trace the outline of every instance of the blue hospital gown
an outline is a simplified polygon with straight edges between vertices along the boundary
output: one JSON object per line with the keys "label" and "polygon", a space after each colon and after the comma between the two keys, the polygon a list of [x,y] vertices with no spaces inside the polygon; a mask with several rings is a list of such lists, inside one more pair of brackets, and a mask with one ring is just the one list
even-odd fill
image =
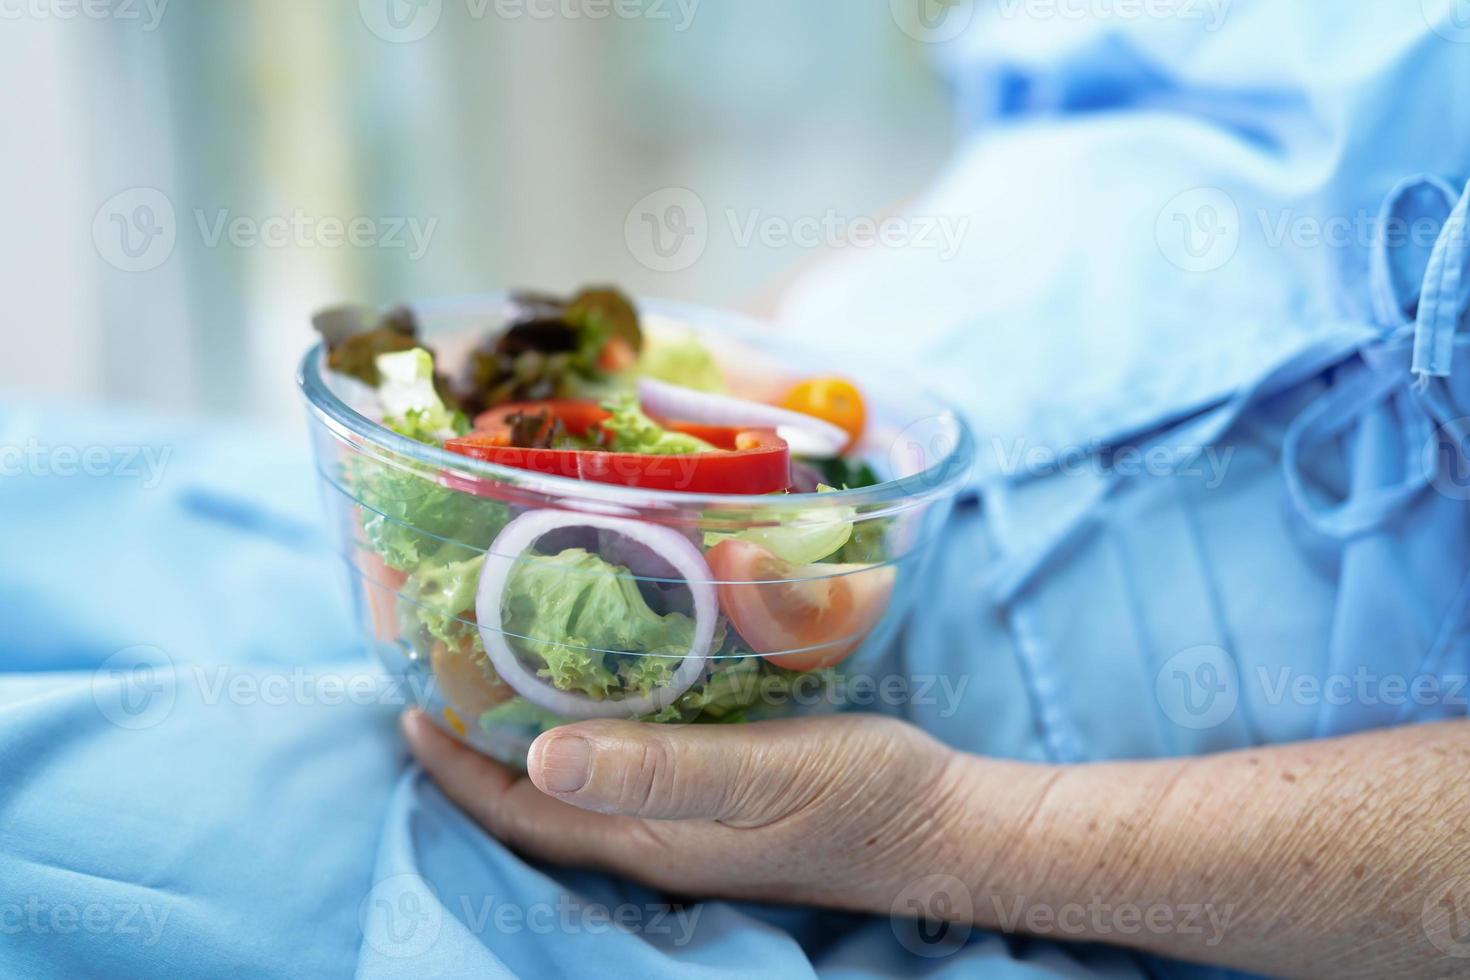
{"label": "blue hospital gown", "polygon": [[[953,744],[992,755],[1061,762],[1198,753],[1465,714],[1470,589],[1465,416],[1470,416],[1470,369],[1460,328],[1470,307],[1464,183],[1470,171],[1470,29],[1447,2],[1337,6],[1236,0],[1219,18],[1026,19],[987,4],[960,38],[937,45],[968,138],[910,215],[969,218],[956,254],[918,247],[848,253],[798,288],[783,314],[796,335],[890,364],[899,356],[964,410],[980,445],[973,479],[895,652],[908,672],[969,678],[960,700],[911,706],[912,719]],[[484,835],[406,763],[392,724],[404,692],[354,686],[366,675],[305,456],[249,431],[10,406],[0,412],[0,444],[144,446],[169,455],[161,476],[0,479],[8,535],[0,560],[0,726],[0,974],[8,976],[872,976],[1119,977],[1217,975],[1127,952],[983,933],[932,947],[885,919],[714,902],[637,934],[610,929],[588,909],[641,908],[657,898],[623,881],[527,864]],[[117,679],[143,657],[159,694],[140,714]]]}

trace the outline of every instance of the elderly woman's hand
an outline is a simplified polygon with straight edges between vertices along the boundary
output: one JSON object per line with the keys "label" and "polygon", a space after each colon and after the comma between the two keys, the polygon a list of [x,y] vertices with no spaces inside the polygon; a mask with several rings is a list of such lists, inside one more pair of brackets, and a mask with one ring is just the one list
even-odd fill
{"label": "elderly woman's hand", "polygon": [[[610,870],[677,894],[772,900],[886,912],[900,893],[924,904],[923,878],[937,873],[966,876],[973,858],[968,845],[985,831],[986,814],[1004,814],[1005,806],[977,806],[970,758],[955,752],[913,727],[887,718],[856,715],[769,722],[738,726],[664,726],[615,721],[584,722],[555,729],[539,737],[529,753],[529,780],[465,748],[439,731],[418,711],[403,719],[411,751],[446,793],[495,836],[527,855],[557,863]],[[1017,765],[1013,799],[1022,800],[1035,768]]]}
{"label": "elderly woman's hand", "polygon": [[[746,898],[972,921],[982,927],[1122,945],[1274,975],[1462,977],[1470,954],[1470,782],[1462,776],[1470,756],[1470,722],[1448,722],[1189,759],[1099,763],[1067,767],[1009,762],[954,752],[908,725],[880,717],[854,715],[731,726],[669,726],[605,721],[574,724],[543,734],[531,748],[528,780],[458,744],[415,711],[403,723],[412,751],[445,791],[493,834],[527,855],[558,863],[606,869],[683,896]],[[1334,917],[1316,916],[1320,894],[1335,895]]]}

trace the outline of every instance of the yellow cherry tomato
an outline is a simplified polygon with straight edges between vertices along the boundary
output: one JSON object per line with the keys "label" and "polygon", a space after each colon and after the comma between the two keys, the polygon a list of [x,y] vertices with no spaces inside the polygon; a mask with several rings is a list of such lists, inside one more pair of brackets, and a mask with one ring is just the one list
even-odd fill
{"label": "yellow cherry tomato", "polygon": [[782,407],[819,418],[835,425],[847,432],[850,438],[849,446],[861,437],[865,425],[866,411],[861,394],[853,384],[841,378],[816,378],[799,383],[788,392],[782,402]]}

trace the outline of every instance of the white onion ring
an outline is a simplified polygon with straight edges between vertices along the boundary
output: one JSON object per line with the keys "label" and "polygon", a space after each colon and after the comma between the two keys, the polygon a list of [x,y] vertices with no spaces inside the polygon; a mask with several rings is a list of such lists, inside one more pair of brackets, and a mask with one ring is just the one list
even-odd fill
{"label": "white onion ring", "polygon": [[823,457],[837,456],[849,441],[849,435],[843,429],[816,417],[766,404],[727,396],[702,392],[644,377],[638,383],[640,402],[648,413],[666,418],[704,424],[774,428],[787,442],[793,454]]}
{"label": "white onion ring", "polygon": [[[718,615],[717,600],[709,569],[697,547],[673,529],[626,518],[543,509],[524,513],[505,526],[490,547],[482,567],[476,595],[477,622],[483,645],[499,677],[534,705],[556,714],[573,719],[640,717],[663,710],[694,685],[706,667]],[[694,627],[691,645],[669,682],[637,698],[598,700],[578,692],[562,691],[526,667],[510,647],[502,627],[502,596],[515,563],[545,534],[563,527],[592,527],[624,535],[664,557],[684,578],[693,598]]]}

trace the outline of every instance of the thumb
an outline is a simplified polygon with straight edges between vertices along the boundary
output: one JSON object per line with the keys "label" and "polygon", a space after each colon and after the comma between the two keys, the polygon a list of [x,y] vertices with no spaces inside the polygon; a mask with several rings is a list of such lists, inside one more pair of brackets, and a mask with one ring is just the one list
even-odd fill
{"label": "thumb", "polygon": [[742,826],[757,826],[774,821],[810,802],[845,772],[853,740],[840,732],[849,727],[835,718],[763,722],[736,726],[672,726],[615,720],[588,721],[556,728],[541,735],[532,745],[527,762],[529,777],[542,792],[584,809],[639,818],[715,820]]}

